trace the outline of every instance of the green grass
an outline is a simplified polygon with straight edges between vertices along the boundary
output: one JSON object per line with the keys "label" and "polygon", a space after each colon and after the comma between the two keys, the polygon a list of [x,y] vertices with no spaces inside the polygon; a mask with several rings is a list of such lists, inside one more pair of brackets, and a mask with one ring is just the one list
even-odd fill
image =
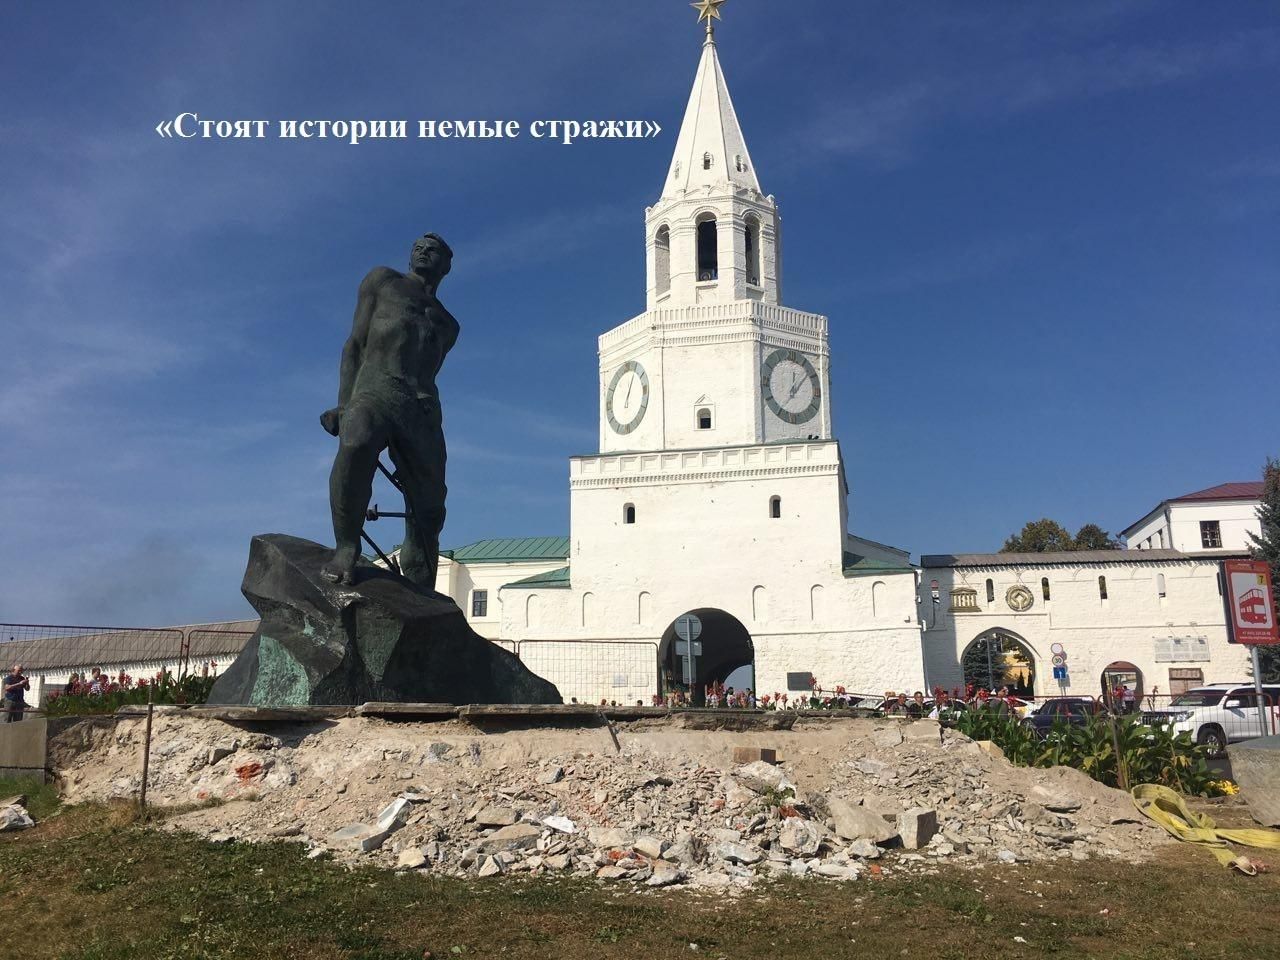
{"label": "green grass", "polygon": [[14,778],[0,777],[0,800],[19,794],[26,795],[26,808],[33,819],[39,821],[55,813],[59,808],[61,803],[56,787],[34,777]]}
{"label": "green grass", "polygon": [[433,958],[508,957],[638,958],[705,957],[744,960],[799,957],[1060,958],[1103,956],[1109,959],[1280,958],[1280,883],[1274,875],[1248,879],[1228,873],[1200,851],[1172,848],[1159,864],[1142,866],[1097,862],[943,871],[939,876],[867,879],[848,884],[788,880],[737,898],[686,891],[645,891],[584,881],[510,878],[482,882],[346,868],[326,859],[308,860],[299,844],[217,844],[140,825],[131,807],[70,807],[33,830],[0,837],[0,897],[22,928],[23,957],[65,960],[172,960],[176,958],[343,958],[347,960],[418,960],[428,951]]}

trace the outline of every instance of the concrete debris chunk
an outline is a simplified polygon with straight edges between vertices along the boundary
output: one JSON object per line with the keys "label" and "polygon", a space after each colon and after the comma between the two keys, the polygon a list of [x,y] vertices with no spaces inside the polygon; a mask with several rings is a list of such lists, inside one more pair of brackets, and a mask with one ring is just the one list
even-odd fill
{"label": "concrete debris chunk", "polygon": [[786,819],[780,832],[778,841],[783,850],[798,856],[811,857],[817,854],[823,842],[825,832],[818,824],[796,817],[791,817]]}
{"label": "concrete debris chunk", "polygon": [[401,868],[410,869],[418,869],[425,866],[428,861],[422,849],[418,847],[411,847],[400,852],[397,859],[397,866]]}
{"label": "concrete debris chunk", "polygon": [[734,863],[749,865],[757,863],[762,859],[762,854],[758,849],[737,843],[720,843],[713,848],[713,855],[719,859]]}
{"label": "concrete debris chunk", "polygon": [[858,840],[863,839],[879,844],[887,842],[897,836],[896,825],[891,825],[882,815],[863,806],[854,805],[843,799],[832,797],[827,802],[836,834],[845,840]]}
{"label": "concrete debris chunk", "polygon": [[884,727],[876,731],[873,735],[872,740],[875,746],[881,749],[893,748],[903,743],[903,736],[900,722],[895,722],[890,726]]}
{"label": "concrete debris chunk", "polygon": [[29,828],[35,825],[33,820],[24,807],[18,804],[11,804],[0,809],[0,832],[9,832],[18,831]]}
{"label": "concrete debris chunk", "polygon": [[776,750],[768,748],[739,746],[734,748],[732,757],[734,764],[745,765],[760,762],[771,764],[777,764],[777,755]]}
{"label": "concrete debris chunk", "polygon": [[513,808],[491,805],[482,807],[475,815],[475,822],[482,827],[500,827],[512,825],[519,819],[517,812]]}
{"label": "concrete debris chunk", "polygon": [[483,853],[494,854],[519,850],[531,850],[535,848],[542,833],[540,828],[528,824],[516,823],[499,829],[479,842],[479,848]]}
{"label": "concrete debris chunk", "polygon": [[588,837],[592,845],[599,848],[608,849],[618,849],[631,847],[633,842],[632,837],[624,830],[613,828],[594,827],[589,830]]}
{"label": "concrete debris chunk", "polygon": [[789,785],[782,770],[779,767],[761,760],[734,769],[733,775],[748,789],[758,794],[771,790],[780,791]]}
{"label": "concrete debris chunk", "polygon": [[685,876],[684,870],[678,865],[659,860],[652,864],[652,874],[645,882],[647,886],[660,887],[669,886],[680,882]]}
{"label": "concrete debris chunk", "polygon": [[647,857],[654,860],[661,858],[669,844],[659,838],[647,835],[636,838],[632,848]]}
{"label": "concrete debris chunk", "polygon": [[899,815],[897,819],[898,832],[903,848],[910,850],[917,850],[929,843],[937,832],[938,828],[936,810],[921,808],[912,808]]}

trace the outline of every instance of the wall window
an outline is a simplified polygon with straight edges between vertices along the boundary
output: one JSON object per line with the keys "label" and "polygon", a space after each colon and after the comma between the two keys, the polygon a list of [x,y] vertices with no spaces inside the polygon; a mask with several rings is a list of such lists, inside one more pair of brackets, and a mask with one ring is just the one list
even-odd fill
{"label": "wall window", "polygon": [[1166,583],[1166,579],[1164,573],[1159,573],[1157,576],[1157,590],[1159,598],[1163,599],[1167,596]]}
{"label": "wall window", "polygon": [[1041,579],[1042,594],[1043,600],[1047,602],[1051,600],[1051,591],[1049,579],[1045,577]]}
{"label": "wall window", "polygon": [[986,600],[988,604],[994,603],[995,599],[994,580],[989,578],[986,581]]}
{"label": "wall window", "polygon": [[882,581],[877,581],[873,583],[871,593],[873,618],[882,616],[887,612],[886,597],[886,584]]}
{"label": "wall window", "polygon": [[483,618],[488,616],[488,591],[477,589],[472,592],[471,614],[473,618]]}
{"label": "wall window", "polygon": [[1169,693],[1175,696],[1186,692],[1191,689],[1201,686],[1205,682],[1202,668],[1171,668],[1169,670]]}
{"label": "wall window", "polygon": [[629,503],[624,506],[623,517],[624,524],[630,525],[636,523],[636,509],[634,504]]}
{"label": "wall window", "polygon": [[710,430],[713,424],[712,411],[708,408],[704,407],[698,409],[696,416],[698,430]]}
{"label": "wall window", "polygon": [[741,154],[735,156],[735,165],[737,172],[746,172],[746,164]]}
{"label": "wall window", "polygon": [[659,296],[669,292],[671,283],[670,268],[670,231],[668,225],[663,225],[658,229],[655,239],[655,269],[656,291]]}
{"label": "wall window", "polygon": [[811,621],[818,621],[822,616],[822,607],[823,587],[820,585],[813,585],[810,591],[810,605]]}
{"label": "wall window", "polygon": [[708,170],[712,169],[713,159],[712,155],[709,151],[703,154],[703,169]]}
{"label": "wall window", "polygon": [[1106,580],[1105,576],[1098,576],[1098,586],[1100,599],[1104,601],[1108,599],[1108,593]]}
{"label": "wall window", "polygon": [[744,229],[745,235],[745,259],[747,275],[747,283],[756,286],[760,285],[761,270],[760,259],[760,221],[755,216],[748,216],[745,221]]}
{"label": "wall window", "polygon": [[770,518],[777,519],[781,517],[781,497],[776,495],[771,497],[769,503],[769,514]]}
{"label": "wall window", "polygon": [[697,277],[700,282],[718,280],[718,240],[717,221],[712,214],[704,214],[697,224],[696,241],[697,252]]}
{"label": "wall window", "polygon": [[1220,526],[1220,521],[1200,521],[1200,529],[1202,545],[1203,549],[1218,549],[1222,547],[1222,540]]}

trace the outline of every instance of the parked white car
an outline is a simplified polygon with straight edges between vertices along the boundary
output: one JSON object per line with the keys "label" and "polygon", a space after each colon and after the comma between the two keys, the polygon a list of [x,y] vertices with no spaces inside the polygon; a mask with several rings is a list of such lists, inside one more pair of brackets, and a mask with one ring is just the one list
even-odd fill
{"label": "parked white car", "polygon": [[1200,686],[1173,697],[1167,707],[1145,710],[1142,715],[1143,723],[1169,725],[1174,731],[1190,733],[1197,742],[1209,746],[1212,757],[1225,755],[1227,744],[1263,736],[1280,730],[1280,685],[1266,684],[1262,688],[1267,717],[1265,721],[1260,714],[1257,693],[1252,682],[1218,683]]}

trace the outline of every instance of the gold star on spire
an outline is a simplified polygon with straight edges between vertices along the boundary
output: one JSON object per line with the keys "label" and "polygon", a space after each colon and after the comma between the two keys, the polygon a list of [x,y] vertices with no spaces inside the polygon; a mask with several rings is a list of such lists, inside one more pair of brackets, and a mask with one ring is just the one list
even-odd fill
{"label": "gold star on spire", "polygon": [[714,20],[722,19],[719,7],[727,0],[700,0],[689,5],[699,12],[699,23],[705,20],[707,25],[707,36],[710,41],[714,35]]}

